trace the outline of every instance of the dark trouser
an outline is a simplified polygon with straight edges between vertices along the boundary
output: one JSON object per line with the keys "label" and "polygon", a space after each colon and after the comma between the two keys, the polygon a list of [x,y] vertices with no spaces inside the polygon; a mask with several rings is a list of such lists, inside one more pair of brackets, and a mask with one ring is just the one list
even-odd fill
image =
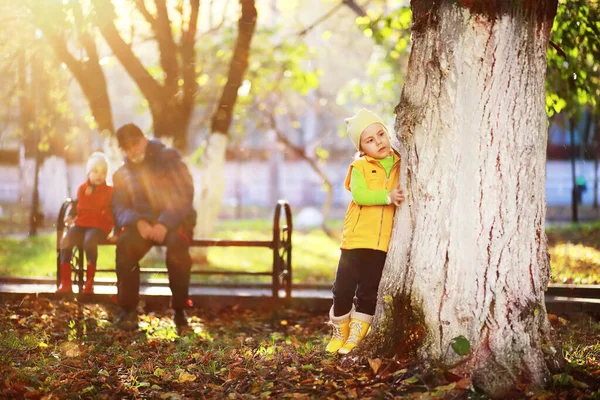
{"label": "dark trouser", "polygon": [[[155,243],[141,237],[137,229],[131,228],[124,231],[117,240],[116,255],[116,268],[118,284],[118,303],[124,310],[132,310],[136,308],[139,298],[140,277],[139,262]],[[186,233],[187,237],[178,229],[167,233],[164,243],[166,247],[166,265],[168,270],[169,284],[172,294],[172,308],[177,309],[182,309],[186,306],[188,295],[192,260],[189,251],[188,237],[191,237],[191,233]]]}
{"label": "dark trouser", "polygon": [[356,311],[364,314],[373,315],[375,311],[377,300],[378,288],[386,258],[387,253],[379,250],[367,249],[360,249],[342,250],[332,291],[333,293],[333,300],[334,316],[343,316],[351,311],[355,295],[356,297]]}
{"label": "dark trouser", "polygon": [[107,237],[106,233],[103,229],[88,227],[72,226],[68,230],[66,235],[61,242],[61,248],[60,257],[61,263],[70,263],[72,256],[72,251],[75,246],[83,246],[86,258],[88,264],[96,264],[98,255],[98,243]]}

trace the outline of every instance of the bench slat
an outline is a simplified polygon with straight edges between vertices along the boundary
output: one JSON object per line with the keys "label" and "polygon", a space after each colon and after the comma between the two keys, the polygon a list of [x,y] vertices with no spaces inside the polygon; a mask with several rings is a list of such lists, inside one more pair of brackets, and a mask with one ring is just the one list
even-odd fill
{"label": "bench slat", "polygon": [[191,241],[191,246],[205,247],[211,246],[232,247],[262,247],[273,248],[273,241],[259,240],[239,240],[217,239],[195,239]]}
{"label": "bench slat", "polygon": [[[223,271],[219,270],[193,270],[189,273],[199,275],[248,275],[250,276],[255,275],[262,276],[260,275],[270,276],[272,275],[272,271],[258,272],[238,271],[232,270]],[[162,274],[169,272],[166,268],[162,269],[152,268],[141,268],[139,273],[153,274],[151,273]],[[115,272],[115,269],[96,269],[96,273],[101,272]]]}
{"label": "bench slat", "polygon": [[[258,247],[273,248],[273,241],[267,240],[240,240],[218,239],[195,239],[190,242],[190,247]],[[113,245],[116,243],[105,241],[103,241],[98,244],[101,245]],[[157,245],[155,246],[162,247],[161,245]]]}

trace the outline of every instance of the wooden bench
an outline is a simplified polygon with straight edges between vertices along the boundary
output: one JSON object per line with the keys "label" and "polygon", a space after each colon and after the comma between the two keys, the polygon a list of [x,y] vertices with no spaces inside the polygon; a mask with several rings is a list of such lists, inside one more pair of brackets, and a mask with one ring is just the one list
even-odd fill
{"label": "wooden bench", "polygon": [[[234,271],[208,270],[196,270],[192,269],[191,274],[213,275],[236,275],[271,276],[272,298],[278,298],[280,289],[284,289],[286,299],[291,299],[292,279],[292,269],[291,265],[292,249],[291,239],[292,235],[292,219],[290,205],[284,200],[279,200],[275,208],[273,223],[272,240],[239,240],[217,239],[193,239],[189,247],[259,247],[272,249],[273,261],[271,270],[262,272]],[[76,201],[68,198],[61,207],[57,220],[56,244],[57,256],[57,288],[60,283],[60,247],[61,241],[66,233],[65,219],[76,206]],[[80,295],[83,289],[85,272],[85,255],[81,246],[76,246],[73,250],[73,255],[71,262],[73,276],[71,281],[78,286]],[[140,268],[140,273],[167,273],[167,268]],[[95,272],[115,272],[115,269],[103,269],[97,268]],[[104,241],[99,245],[114,245],[114,242]],[[282,217],[285,217],[285,224],[282,226]]]}

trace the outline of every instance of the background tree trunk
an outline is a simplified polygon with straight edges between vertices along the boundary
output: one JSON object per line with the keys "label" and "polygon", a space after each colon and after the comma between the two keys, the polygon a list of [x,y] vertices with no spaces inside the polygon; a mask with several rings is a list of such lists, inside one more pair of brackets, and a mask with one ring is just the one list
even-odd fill
{"label": "background tree trunk", "polygon": [[[238,24],[238,35],[230,65],[227,82],[224,87],[218,106],[213,115],[211,130],[207,144],[202,155],[199,171],[200,179],[197,183],[194,203],[198,216],[194,236],[200,238],[210,236],[221,208],[225,186],[224,166],[226,149],[229,138],[229,130],[233,115],[233,109],[237,100],[238,90],[243,82],[243,78],[248,66],[251,41],[256,27],[257,13],[254,0],[240,0],[241,14]],[[202,249],[194,249],[193,253],[196,260],[205,258],[206,252]]]}
{"label": "background tree trunk", "polygon": [[[394,233],[381,283],[373,333],[362,347],[374,354],[391,355],[414,349],[423,358],[436,360],[453,367],[455,372],[472,375],[474,384],[492,395],[501,395],[522,378],[540,387],[548,382],[549,375],[542,348],[547,344],[548,323],[544,300],[549,274],[547,243],[544,228],[546,206],[544,189],[547,133],[544,90],[547,43],[557,5],[557,0],[501,2],[413,0],[413,41],[407,78],[397,110],[396,131],[401,144],[402,165],[400,182],[407,195],[406,202],[397,210]],[[470,344],[469,355],[459,355],[452,345],[462,335]]]}
{"label": "background tree trunk", "polygon": [[600,113],[595,112],[595,123],[592,144],[593,151],[594,169],[593,195],[593,209],[598,213],[598,163],[599,155],[598,153],[600,145]]}
{"label": "background tree trunk", "polygon": [[575,130],[575,120],[572,116],[569,120],[570,153],[571,173],[572,188],[571,193],[571,200],[572,222],[577,223],[579,222],[578,213],[578,207],[579,203],[578,198],[577,175],[576,168],[576,157]]}
{"label": "background tree trunk", "polygon": [[29,109],[28,117],[25,117],[29,125],[25,130],[30,136],[34,159],[34,181],[29,221],[29,227],[28,236],[32,237],[37,236],[39,228],[42,222],[40,208],[39,176],[43,161],[40,149],[40,144],[42,136],[41,131],[43,125],[35,122],[43,118],[43,115],[45,102],[43,102],[41,97],[45,95],[44,90],[45,86],[43,68],[43,60],[40,53],[31,56],[31,66],[30,70],[31,76],[30,80]]}

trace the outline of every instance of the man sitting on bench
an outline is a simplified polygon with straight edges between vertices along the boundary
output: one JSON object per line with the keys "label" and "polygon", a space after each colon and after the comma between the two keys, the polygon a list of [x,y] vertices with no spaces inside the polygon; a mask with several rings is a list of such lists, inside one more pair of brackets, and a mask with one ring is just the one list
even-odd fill
{"label": "man sitting on bench", "polygon": [[136,330],[138,325],[136,308],[139,298],[140,275],[139,262],[154,244],[166,245],[166,265],[168,270],[169,284],[172,294],[172,306],[175,312],[174,321],[178,328],[187,327],[187,317],[184,309],[187,303],[190,279],[191,261],[189,246],[193,233],[196,217],[192,202],[194,190],[191,175],[176,149],[168,148],[158,140],[146,138],[138,126],[132,124],[127,124],[118,129],[116,134],[119,146],[126,155],[124,163],[113,175],[114,192],[111,206],[115,219],[118,237],[116,247],[116,267],[118,286],[118,304],[121,308],[121,312],[115,321],[118,327],[124,330]]}

